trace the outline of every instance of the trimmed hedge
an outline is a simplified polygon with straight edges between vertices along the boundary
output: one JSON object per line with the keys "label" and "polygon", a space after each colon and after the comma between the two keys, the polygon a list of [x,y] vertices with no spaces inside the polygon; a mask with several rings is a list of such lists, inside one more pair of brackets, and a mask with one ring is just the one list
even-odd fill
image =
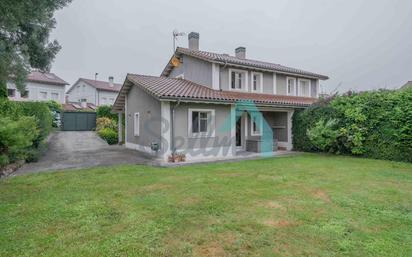
{"label": "trimmed hedge", "polygon": [[118,135],[116,131],[112,129],[108,128],[104,128],[98,131],[98,135],[102,138],[109,144],[111,145],[119,143],[118,142]]}
{"label": "trimmed hedge", "polygon": [[293,142],[295,150],[308,151],[325,151],[338,154],[348,154],[381,159],[412,162],[412,89],[395,91],[383,90],[370,92],[352,93],[335,97],[331,100],[322,102],[303,111],[296,112],[293,118]]}

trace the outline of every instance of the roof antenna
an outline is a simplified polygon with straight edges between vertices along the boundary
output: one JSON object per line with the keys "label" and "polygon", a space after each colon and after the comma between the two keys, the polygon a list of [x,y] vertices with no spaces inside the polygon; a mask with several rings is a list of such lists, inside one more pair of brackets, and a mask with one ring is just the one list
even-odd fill
{"label": "roof antenna", "polygon": [[184,32],[179,32],[177,31],[179,30],[175,29],[172,34],[173,36],[173,53],[175,52],[176,48],[176,42],[178,38],[176,38],[180,36],[184,36],[187,34]]}
{"label": "roof antenna", "polygon": [[97,79],[97,77],[99,73],[96,72],[95,75],[95,82]]}

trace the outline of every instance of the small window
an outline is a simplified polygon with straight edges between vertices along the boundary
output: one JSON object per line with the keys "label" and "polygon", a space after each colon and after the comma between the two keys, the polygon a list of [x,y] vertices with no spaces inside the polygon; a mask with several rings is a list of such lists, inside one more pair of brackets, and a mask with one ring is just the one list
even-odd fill
{"label": "small window", "polygon": [[80,98],[80,102],[87,102],[87,99],[83,99],[85,98],[81,99]]}
{"label": "small window", "polygon": [[189,110],[189,119],[190,123],[189,134],[193,136],[211,136],[214,132],[214,111],[212,110]]}
{"label": "small window", "polygon": [[233,90],[245,90],[246,88],[246,73],[245,71],[233,70],[229,70],[230,72],[230,88]]}
{"label": "small window", "polygon": [[299,79],[299,96],[310,97],[310,81],[306,79]]}
{"label": "small window", "polygon": [[296,80],[295,78],[291,78],[287,77],[287,95],[296,95]]}
{"label": "small window", "polygon": [[258,73],[252,72],[252,91],[257,92],[262,92],[262,79],[263,75],[262,73]]}
{"label": "small window", "polygon": [[10,97],[15,97],[15,91],[17,90],[13,89],[7,89],[8,95]]}
{"label": "small window", "polygon": [[46,100],[47,98],[47,92],[43,91],[40,91],[40,99]]}
{"label": "small window", "polygon": [[21,93],[21,97],[24,98],[28,98],[29,96],[29,92],[30,91],[26,90],[22,92]]}
{"label": "small window", "polygon": [[263,126],[263,118],[261,114],[259,113],[253,113],[251,116],[251,135],[254,136],[260,136]]}
{"label": "small window", "polygon": [[54,92],[52,93],[51,94],[51,99],[55,101],[57,101],[59,98],[59,94]]}
{"label": "small window", "polygon": [[134,116],[134,136],[139,136],[140,132],[140,117],[139,113],[135,113]]}

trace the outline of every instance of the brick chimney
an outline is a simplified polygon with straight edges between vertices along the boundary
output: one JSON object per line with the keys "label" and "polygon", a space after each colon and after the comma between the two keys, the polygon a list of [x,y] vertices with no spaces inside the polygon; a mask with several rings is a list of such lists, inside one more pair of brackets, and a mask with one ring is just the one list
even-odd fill
{"label": "brick chimney", "polygon": [[235,49],[235,55],[237,58],[244,59],[246,58],[246,48],[244,47],[239,47]]}
{"label": "brick chimney", "polygon": [[190,32],[192,33],[189,33],[188,37],[188,41],[189,49],[195,50],[199,50],[199,33],[195,32]]}

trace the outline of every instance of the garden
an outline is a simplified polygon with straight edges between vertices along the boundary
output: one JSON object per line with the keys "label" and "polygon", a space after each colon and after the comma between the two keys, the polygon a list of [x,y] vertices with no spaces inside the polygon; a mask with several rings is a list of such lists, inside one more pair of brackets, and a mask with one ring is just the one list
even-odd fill
{"label": "garden", "polygon": [[[110,145],[119,143],[118,142],[118,115],[111,112],[111,106],[107,105],[102,105],[104,106],[99,106],[96,111],[96,131],[99,136],[106,141]],[[125,127],[123,123],[123,128]],[[122,120],[124,121],[124,117]]]}

